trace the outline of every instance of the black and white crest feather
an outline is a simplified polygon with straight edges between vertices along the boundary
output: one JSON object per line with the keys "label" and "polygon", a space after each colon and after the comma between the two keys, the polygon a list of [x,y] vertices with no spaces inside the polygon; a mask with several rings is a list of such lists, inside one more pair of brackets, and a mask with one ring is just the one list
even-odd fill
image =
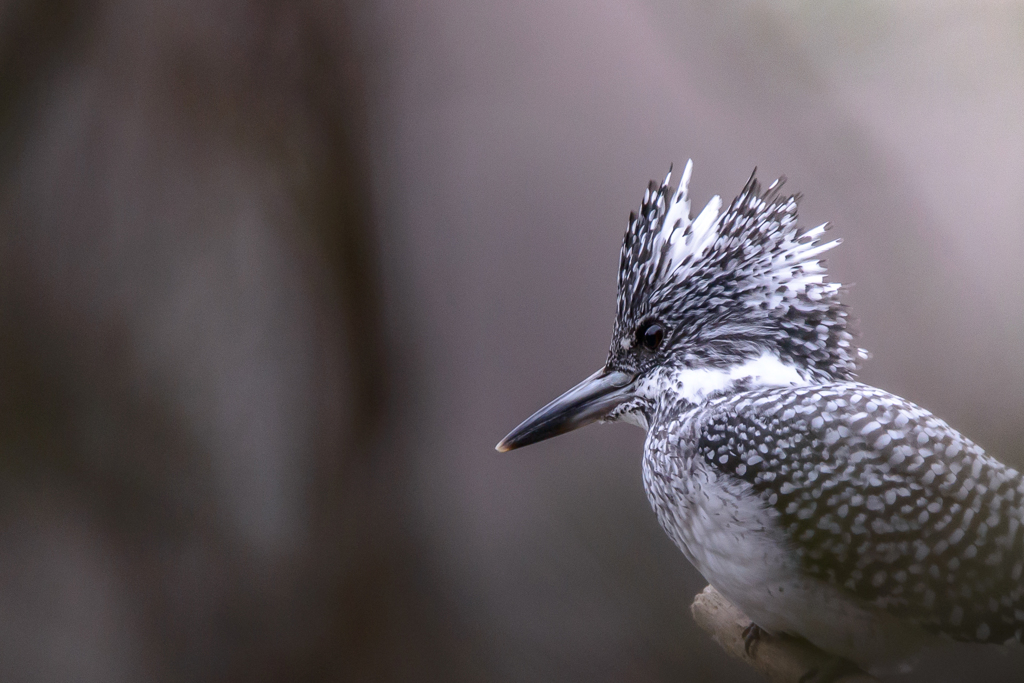
{"label": "black and white crest feather", "polygon": [[782,179],[773,182],[764,193],[753,174],[735,200],[720,215],[721,201],[716,195],[696,218],[691,218],[688,188],[693,163],[688,161],[677,189],[670,185],[671,171],[662,184],[650,183],[638,215],[633,213],[622,245],[618,281],[617,320],[611,355],[617,354],[616,342],[626,350],[636,325],[648,318],[657,319],[669,327],[675,360],[689,366],[723,366],[770,351],[811,378],[821,380],[853,378],[856,370],[858,350],[853,346],[845,309],[838,299],[840,284],[827,282],[819,256],[840,241],[820,242],[828,224],[804,231],[797,224],[797,196],[781,195]]}

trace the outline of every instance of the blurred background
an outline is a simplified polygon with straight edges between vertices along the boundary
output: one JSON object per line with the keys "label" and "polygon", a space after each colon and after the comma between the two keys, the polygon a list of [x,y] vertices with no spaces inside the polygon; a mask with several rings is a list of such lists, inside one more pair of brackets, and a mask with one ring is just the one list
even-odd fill
{"label": "blurred background", "polygon": [[[705,583],[659,530],[640,483],[641,431],[624,425],[595,427],[504,456],[492,448],[519,420],[602,365],[611,330],[619,241],[648,181],[693,157],[695,203],[738,192],[754,165],[764,181],[785,173],[790,191],[801,191],[804,225],[830,221],[846,243],[829,258],[834,280],[856,284],[846,296],[870,352],[861,378],[930,408],[1007,463],[1024,467],[1024,7],[1020,2],[741,0],[521,0],[363,0],[3,0],[0,4],[0,680],[18,681],[756,681],[693,625],[687,606]],[[1019,680],[1024,657],[982,649],[930,663],[904,681]]]}

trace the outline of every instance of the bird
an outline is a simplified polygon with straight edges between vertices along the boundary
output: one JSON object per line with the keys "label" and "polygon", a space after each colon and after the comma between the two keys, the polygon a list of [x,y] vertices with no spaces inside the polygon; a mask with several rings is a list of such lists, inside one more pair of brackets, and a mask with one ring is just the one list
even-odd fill
{"label": "bird", "polygon": [[850,667],[876,675],[908,671],[927,649],[949,642],[1020,644],[1024,633],[1024,478],[927,410],[884,390],[858,382],[855,373],[869,354],[857,347],[841,284],[830,281],[822,256],[842,241],[826,239],[827,223],[808,229],[798,225],[798,196],[783,193],[783,177],[763,189],[754,172],[728,207],[716,196],[692,218],[688,188],[693,166],[691,159],[674,187],[671,168],[663,183],[649,183],[638,212],[631,213],[620,251],[614,327],[609,352],[601,369],[529,417],[495,447],[504,453],[596,422],[626,422],[646,429],[642,465],[644,490],[662,528],[704,578],[752,621],[744,632],[748,648],[763,633],[800,637],[832,656],[828,668],[809,672],[806,680],[831,680]]}

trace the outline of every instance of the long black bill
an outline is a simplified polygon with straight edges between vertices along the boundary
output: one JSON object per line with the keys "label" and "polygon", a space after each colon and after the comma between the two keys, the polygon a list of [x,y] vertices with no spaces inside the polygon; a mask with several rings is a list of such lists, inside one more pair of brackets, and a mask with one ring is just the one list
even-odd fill
{"label": "long black bill", "polygon": [[603,368],[538,411],[507,435],[496,447],[498,451],[505,452],[559,435],[589,424],[606,416],[615,408],[630,397],[633,376],[624,372]]}

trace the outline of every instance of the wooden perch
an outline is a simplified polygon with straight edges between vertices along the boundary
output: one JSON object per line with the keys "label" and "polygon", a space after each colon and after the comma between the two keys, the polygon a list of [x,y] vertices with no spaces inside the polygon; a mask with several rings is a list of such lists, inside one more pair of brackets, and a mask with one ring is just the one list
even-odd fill
{"label": "wooden perch", "polygon": [[[813,669],[819,669],[830,662],[830,656],[805,641],[763,633],[752,647],[750,656],[745,652],[743,631],[751,622],[744,614],[709,585],[695,597],[691,610],[696,623],[704,630],[730,655],[743,661],[763,675],[770,683],[798,683],[803,676]],[[877,680],[863,673],[839,676],[833,683],[877,683]]]}

